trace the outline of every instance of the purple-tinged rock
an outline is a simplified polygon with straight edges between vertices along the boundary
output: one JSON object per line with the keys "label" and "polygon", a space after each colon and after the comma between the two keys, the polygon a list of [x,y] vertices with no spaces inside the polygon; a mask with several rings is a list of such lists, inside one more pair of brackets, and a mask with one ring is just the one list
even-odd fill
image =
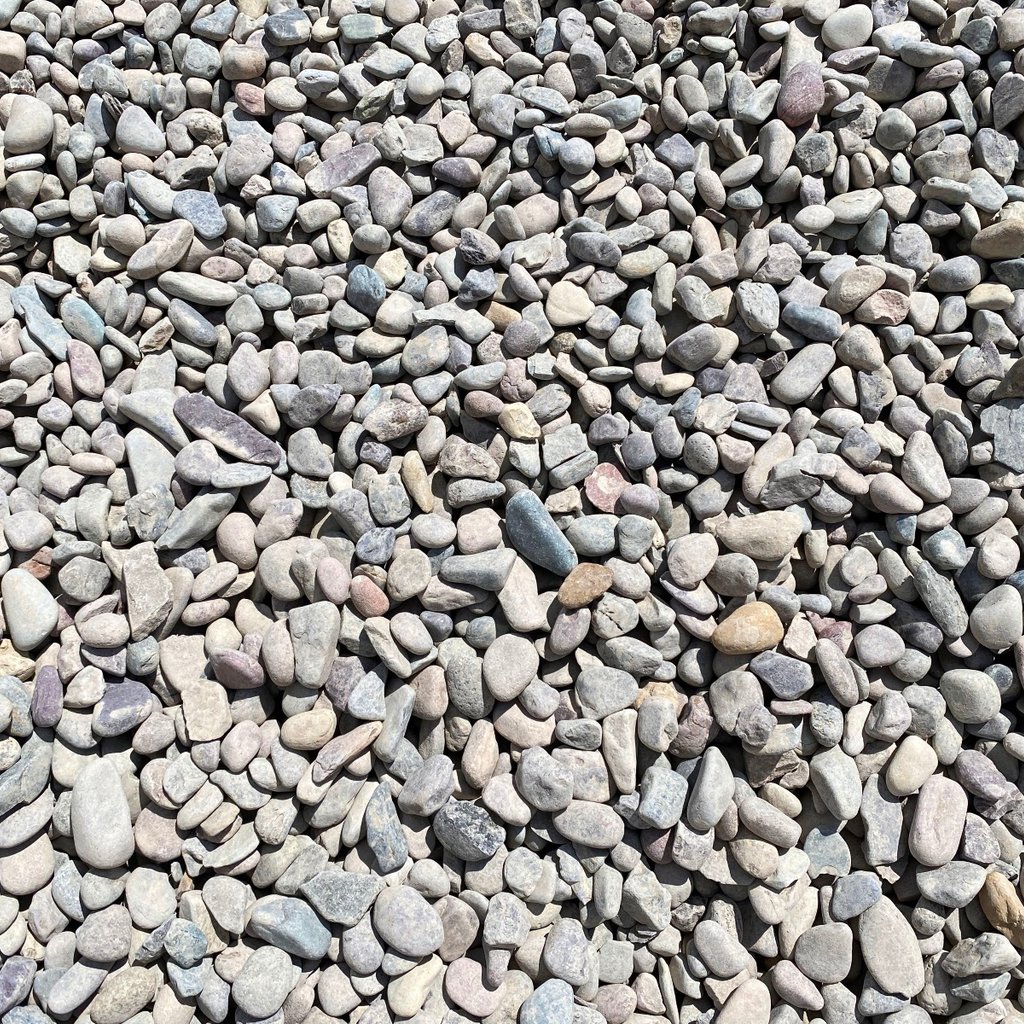
{"label": "purple-tinged rock", "polygon": [[52,666],[43,666],[37,675],[31,701],[31,711],[33,723],[38,727],[53,727],[60,721],[63,708],[63,688],[56,668]]}
{"label": "purple-tinged rock", "polygon": [[36,963],[27,957],[19,956],[11,956],[0,969],[0,1017],[25,1000],[31,990],[36,971]]}
{"label": "purple-tinged rock", "polygon": [[130,732],[140,725],[153,712],[153,694],[143,683],[133,680],[126,681],[108,686],[102,698],[94,708],[91,725],[94,734],[101,737],[114,737]]}
{"label": "purple-tinged rock", "polygon": [[230,650],[219,650],[212,653],[209,659],[211,667],[217,680],[226,688],[232,690],[246,690],[257,689],[263,685],[265,677],[264,669],[256,659],[244,651]]}
{"label": "purple-tinged rock", "polygon": [[328,198],[334,189],[343,188],[356,184],[380,163],[382,158],[380,151],[371,143],[362,143],[331,157],[311,170],[306,176],[306,185],[315,198]]}
{"label": "purple-tinged rock", "polygon": [[174,416],[196,436],[207,440],[226,453],[236,458],[261,465],[277,466],[281,458],[281,450],[278,444],[234,413],[222,408],[210,397],[196,393],[181,397],[174,404]]}
{"label": "purple-tinged rock", "polygon": [[783,78],[777,104],[777,112],[782,121],[790,127],[796,127],[808,123],[823,107],[825,100],[825,93],[820,67],[810,62],[801,62],[793,67]]}

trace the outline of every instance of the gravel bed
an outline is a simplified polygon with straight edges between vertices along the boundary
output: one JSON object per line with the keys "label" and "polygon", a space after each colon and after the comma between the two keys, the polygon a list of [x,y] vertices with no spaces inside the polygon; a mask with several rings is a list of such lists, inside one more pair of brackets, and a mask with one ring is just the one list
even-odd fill
{"label": "gravel bed", "polygon": [[753,4],[642,0],[217,0],[0,0],[0,1024],[930,1024],[1022,1024],[1024,575],[1024,0],[757,0]]}

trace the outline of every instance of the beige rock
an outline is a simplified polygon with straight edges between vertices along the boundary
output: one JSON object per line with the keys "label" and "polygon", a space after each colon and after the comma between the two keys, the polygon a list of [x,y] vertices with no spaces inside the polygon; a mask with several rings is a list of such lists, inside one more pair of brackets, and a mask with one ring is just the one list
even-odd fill
{"label": "beige rock", "polygon": [[149,1004],[156,992],[156,973],[141,967],[130,967],[107,977],[89,1008],[89,1016],[95,1024],[122,1024]]}
{"label": "beige rock", "polygon": [[969,308],[973,309],[994,310],[1004,310],[1010,308],[1014,302],[1013,294],[1007,285],[999,283],[991,283],[985,282],[973,287],[966,297],[966,302]]}
{"label": "beige rock", "polygon": [[1003,219],[982,229],[971,239],[971,252],[986,259],[999,259],[1016,258],[1024,255],[1024,219],[1018,218]]}
{"label": "beige rock", "polygon": [[968,798],[962,787],[952,779],[939,775],[930,777],[921,787],[908,837],[909,850],[917,862],[927,867],[940,867],[953,859],[959,846],[968,807]]}
{"label": "beige rock", "polygon": [[524,403],[517,402],[506,405],[499,414],[498,419],[499,426],[509,434],[514,440],[533,440],[541,437],[541,430],[528,406]]}
{"label": "beige rock", "polygon": [[1024,949],[1024,906],[1013,883],[999,872],[993,871],[986,878],[979,895],[979,901],[984,914],[993,927],[1018,948]]}
{"label": "beige rock", "polygon": [[778,615],[772,607],[762,602],[753,602],[739,608],[718,625],[712,636],[712,642],[718,650],[728,654],[753,654],[775,647],[783,639],[784,631]]}
{"label": "beige rock", "polygon": [[404,1018],[412,1017],[420,1011],[435,981],[444,969],[444,965],[440,957],[434,955],[427,961],[415,967],[410,971],[390,982],[387,992],[388,1007],[398,1016]]}
{"label": "beige rock", "polygon": [[728,548],[760,561],[778,561],[790,554],[802,531],[802,524],[799,517],[793,513],[784,511],[769,511],[743,517],[735,516],[720,524],[716,530],[717,539]]}
{"label": "beige rock", "polygon": [[584,289],[569,281],[558,281],[552,287],[546,301],[545,311],[550,324],[555,327],[573,326],[585,323],[593,313],[595,306]]}
{"label": "beige rock", "polygon": [[24,69],[27,50],[25,38],[15,32],[5,31],[0,33],[0,71],[9,75]]}
{"label": "beige rock", "polygon": [[337,714],[328,707],[318,707],[308,711],[302,712],[286,720],[281,728],[281,742],[295,750],[318,750],[325,746],[334,735],[337,724]]}
{"label": "beige rock", "polygon": [[49,837],[44,834],[11,850],[5,850],[0,858],[0,888],[6,894],[14,896],[28,896],[43,888],[52,877],[55,866],[54,852]]}
{"label": "beige rock", "polygon": [[685,589],[692,589],[705,579],[712,569],[719,554],[718,544],[714,536],[704,533],[692,533],[673,540],[668,551],[668,569],[673,582]]}
{"label": "beige rock", "polygon": [[825,298],[825,305],[841,313],[850,313],[865,300],[884,285],[887,276],[881,268],[869,265],[855,266],[840,275],[831,285]]}
{"label": "beige rock", "polygon": [[220,684],[211,680],[200,679],[189,683],[182,690],[183,707],[187,733],[191,742],[196,743],[219,739],[226,734],[233,725],[226,692]]}
{"label": "beige rock", "polygon": [[149,241],[135,252],[128,261],[127,272],[132,278],[142,280],[149,279],[173,268],[186,253],[194,238],[194,230],[192,224],[184,220],[178,220],[165,225],[159,229]]}
{"label": "beige rock", "polygon": [[903,797],[915,793],[937,768],[938,759],[932,747],[921,737],[911,735],[904,738],[900,743],[886,768],[886,784],[895,797]]}
{"label": "beige rock", "polygon": [[32,678],[35,672],[36,662],[32,659],[25,657],[16,650],[10,640],[6,639],[0,641],[0,675],[12,675],[19,679],[24,680]]}
{"label": "beige rock", "polygon": [[54,121],[53,111],[45,102],[33,96],[25,95],[15,95],[4,131],[3,143],[6,156],[26,154],[43,151],[52,138]]}
{"label": "beige rock", "polygon": [[728,998],[715,1018],[721,1024],[767,1024],[771,1010],[771,996],[766,984],[756,979],[748,979],[736,988]]}
{"label": "beige rock", "polygon": [[865,965],[882,991],[908,998],[914,996],[925,987],[924,963],[916,934],[905,916],[889,898],[883,897],[862,914],[859,922],[858,936]]}

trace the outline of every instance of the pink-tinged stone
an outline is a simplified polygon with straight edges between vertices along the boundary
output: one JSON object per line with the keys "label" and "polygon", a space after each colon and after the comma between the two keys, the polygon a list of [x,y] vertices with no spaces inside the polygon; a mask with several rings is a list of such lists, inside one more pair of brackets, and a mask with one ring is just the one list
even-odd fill
{"label": "pink-tinged stone", "polygon": [[619,470],[611,463],[602,463],[586,478],[584,486],[587,497],[594,506],[604,512],[609,513],[613,512],[620,497],[630,486],[629,482],[624,478]]}
{"label": "pink-tinged stone", "polygon": [[484,981],[482,965],[476,961],[463,957],[451,963],[446,971],[444,984],[446,994],[456,1006],[475,1017],[484,1018],[496,1012],[500,1004],[503,993],[503,986],[493,989]]}
{"label": "pink-tinged stone", "polygon": [[780,118],[790,127],[796,127],[808,123],[821,109],[826,101],[820,66],[809,62],[803,62],[793,67],[784,77],[777,103],[777,111]]}
{"label": "pink-tinged stone", "polygon": [[241,108],[251,115],[256,116],[265,116],[267,112],[267,107],[264,89],[245,82],[237,82],[234,88],[234,93],[236,101]]}
{"label": "pink-tinged stone", "polygon": [[853,639],[851,623],[838,621],[832,618],[820,616],[811,612],[807,612],[807,617],[818,639],[827,639],[831,641],[847,656]]}
{"label": "pink-tinged stone", "polygon": [[675,829],[644,829],[641,834],[642,843],[645,852],[652,861],[657,864],[668,864],[671,860],[671,847]]}
{"label": "pink-tinged stone", "polygon": [[242,690],[257,689],[264,684],[265,674],[262,667],[256,658],[242,651],[232,650],[214,651],[210,658],[210,663],[216,678],[225,687],[232,690]]}
{"label": "pink-tinged stone", "polygon": [[384,592],[367,576],[357,576],[352,581],[350,587],[350,595],[353,605],[357,612],[365,617],[384,616],[390,607],[390,602]]}

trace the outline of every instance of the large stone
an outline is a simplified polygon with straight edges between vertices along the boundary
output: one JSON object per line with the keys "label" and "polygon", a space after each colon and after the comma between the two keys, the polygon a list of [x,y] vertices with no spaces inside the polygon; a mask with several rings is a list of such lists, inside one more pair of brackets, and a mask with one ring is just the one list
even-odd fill
{"label": "large stone", "polygon": [[889,898],[883,896],[879,901],[865,910],[860,919],[858,933],[860,946],[865,965],[881,991],[905,998],[916,996],[925,986],[924,964],[916,934],[906,918]]}
{"label": "large stone", "polygon": [[72,788],[71,811],[72,835],[76,854],[92,869],[109,869],[123,867],[134,853],[135,847],[130,810],[117,770],[112,761],[100,759],[88,763],[79,773]]}
{"label": "large stone", "polygon": [[58,604],[45,585],[24,569],[8,569],[0,581],[5,627],[16,649],[23,653],[30,652],[39,646],[56,628],[59,616]]}

